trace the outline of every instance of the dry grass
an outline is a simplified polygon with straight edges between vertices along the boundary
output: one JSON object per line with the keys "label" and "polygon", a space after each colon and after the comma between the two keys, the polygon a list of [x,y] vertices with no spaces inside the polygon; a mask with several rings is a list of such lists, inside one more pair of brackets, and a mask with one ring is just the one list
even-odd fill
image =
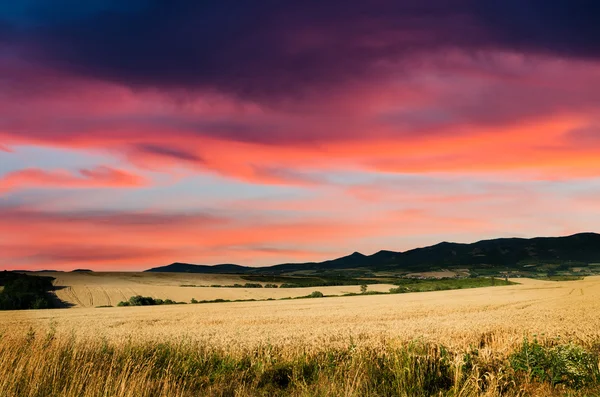
{"label": "dry grass", "polygon": [[[522,344],[524,336],[537,334],[539,339],[550,344],[569,341],[596,352],[600,338],[600,277],[590,277],[580,281],[554,282],[522,279],[520,285],[422,293],[295,300],[149,307],[65,309],[0,313],[0,384],[0,389],[13,391],[6,396],[43,395],[89,396],[112,395],[276,395],[285,391],[285,395],[411,395],[410,383],[426,382],[428,370],[451,380],[443,395],[580,395],[575,391],[563,390],[522,379],[506,371],[506,359]],[[282,366],[290,371],[286,376],[293,386],[276,391],[264,387],[264,377]],[[465,369],[465,353],[476,348],[478,365]],[[297,371],[305,366],[316,366],[316,374],[308,380]],[[190,356],[202,363],[211,362],[213,367],[187,363]],[[412,351],[406,347],[417,339],[422,350]],[[7,379],[10,374],[20,374],[21,384]],[[34,389],[37,385],[54,385],[52,390]],[[168,359],[161,356],[162,348],[170,351]],[[102,355],[103,348],[115,354]],[[450,350],[446,355],[441,345]],[[156,347],[166,342],[168,347]]]}

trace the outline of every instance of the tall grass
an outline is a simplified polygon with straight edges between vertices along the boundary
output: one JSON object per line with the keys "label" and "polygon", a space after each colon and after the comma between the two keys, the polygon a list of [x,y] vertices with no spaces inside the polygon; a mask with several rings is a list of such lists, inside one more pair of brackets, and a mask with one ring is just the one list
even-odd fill
{"label": "tall grass", "polygon": [[88,396],[325,396],[503,396],[600,395],[600,374],[596,344],[581,346],[553,341],[525,341],[512,352],[488,354],[475,347],[467,351],[451,351],[439,345],[415,342],[398,345],[389,344],[376,347],[358,347],[350,342],[346,348],[298,349],[292,354],[284,347],[265,345],[247,349],[218,349],[201,342],[186,340],[174,342],[142,342],[130,341],[114,342],[99,338],[84,341],[68,335],[58,335],[53,331],[40,334],[32,330],[25,335],[0,338],[0,394],[7,397]]}

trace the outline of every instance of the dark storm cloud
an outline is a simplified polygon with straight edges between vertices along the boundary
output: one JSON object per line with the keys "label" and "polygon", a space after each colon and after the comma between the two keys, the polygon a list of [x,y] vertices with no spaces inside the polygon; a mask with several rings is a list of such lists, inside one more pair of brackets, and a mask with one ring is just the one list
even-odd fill
{"label": "dark storm cloud", "polygon": [[527,51],[538,51],[557,55],[596,58],[600,58],[600,26],[598,22],[600,15],[600,2],[593,0],[498,0],[496,1],[475,1],[473,10],[474,14],[486,28],[491,42],[513,49]]}
{"label": "dark storm cloud", "polygon": [[[22,47],[24,56],[51,66],[72,72],[138,87],[214,90],[253,99],[309,94],[355,79],[368,78],[380,72],[382,61],[398,62],[406,59],[410,53],[433,51],[441,48],[500,49],[590,58],[600,57],[600,3],[593,1],[508,0],[500,1],[471,0],[399,1],[314,1],[292,2],[272,1],[252,2],[231,0],[215,1],[156,1],[137,2],[135,7],[127,8],[112,6],[113,1],[100,8],[95,1],[93,12],[81,12],[81,3],[61,0],[51,13],[39,3],[46,12],[33,12],[20,18],[29,22],[14,32],[19,20],[0,23],[0,38]],[[66,11],[75,6],[80,11],[68,13],[69,18],[59,18],[61,6]]]}

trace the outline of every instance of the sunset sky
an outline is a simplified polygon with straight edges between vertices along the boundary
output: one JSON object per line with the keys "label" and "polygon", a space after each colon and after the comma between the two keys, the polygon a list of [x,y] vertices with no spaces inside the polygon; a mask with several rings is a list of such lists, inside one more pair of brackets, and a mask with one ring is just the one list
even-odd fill
{"label": "sunset sky", "polygon": [[382,249],[401,251],[442,241],[471,242],[487,238],[548,236],[600,230],[600,3],[596,1],[505,0],[307,1],[20,0],[0,3],[0,269],[49,269],[140,270],[177,261],[201,264],[234,263],[253,266],[329,259],[359,251],[368,255]]}

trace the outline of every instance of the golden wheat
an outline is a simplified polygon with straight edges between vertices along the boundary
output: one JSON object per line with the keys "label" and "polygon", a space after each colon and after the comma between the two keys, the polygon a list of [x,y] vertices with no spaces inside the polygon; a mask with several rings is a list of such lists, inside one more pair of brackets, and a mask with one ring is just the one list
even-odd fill
{"label": "golden wheat", "polygon": [[[263,395],[326,396],[427,395],[427,387],[440,387],[447,396],[521,396],[578,395],[578,390],[529,381],[506,366],[507,357],[519,348],[525,336],[536,334],[538,339],[550,344],[573,342],[594,352],[600,339],[600,277],[590,277],[580,281],[556,282],[521,279],[519,285],[435,292],[294,300],[141,307],[83,308],[11,312],[0,312],[0,388],[6,396],[156,396],[230,395],[241,396]],[[470,367],[465,366],[465,353],[477,349],[477,363]],[[598,391],[592,382],[586,390],[590,396]],[[197,288],[217,293],[218,288]],[[438,377],[448,384],[437,385]],[[413,350],[415,340],[420,348]],[[148,288],[161,288],[150,283]]]}
{"label": "golden wheat", "polygon": [[391,340],[407,341],[415,338],[461,348],[480,343],[481,335],[488,335],[487,344],[493,344],[494,349],[509,349],[525,335],[535,333],[550,338],[559,337],[581,341],[597,339],[600,335],[600,277],[590,277],[580,281],[556,282],[519,279],[522,284],[510,286],[405,294],[343,297],[299,300],[223,303],[150,307],[132,307],[65,309],[13,312],[0,312],[0,331],[24,333],[30,328],[42,330],[55,327],[58,332],[73,333],[83,338],[100,336],[112,340],[136,339],[145,340],[189,338],[219,346],[236,346],[247,347],[263,343],[291,346],[290,349],[344,345],[351,339],[357,344],[372,345]]}
{"label": "golden wheat", "polygon": [[[223,299],[227,300],[250,299],[278,299],[288,297],[297,297],[306,295],[318,288],[210,288],[209,285],[223,285],[244,284],[249,282],[236,275],[210,274],[159,273],[100,273],[96,272],[84,273],[75,273],[45,272],[36,275],[55,277],[53,284],[58,288],[56,294],[59,299],[75,307],[115,306],[121,301],[126,301],[132,296],[139,295],[185,302],[189,302],[193,298],[199,300],[206,300]],[[344,286],[317,287],[326,295],[342,295],[346,293],[360,293],[360,286]],[[387,292],[393,285],[381,284],[369,285],[369,290]]]}

